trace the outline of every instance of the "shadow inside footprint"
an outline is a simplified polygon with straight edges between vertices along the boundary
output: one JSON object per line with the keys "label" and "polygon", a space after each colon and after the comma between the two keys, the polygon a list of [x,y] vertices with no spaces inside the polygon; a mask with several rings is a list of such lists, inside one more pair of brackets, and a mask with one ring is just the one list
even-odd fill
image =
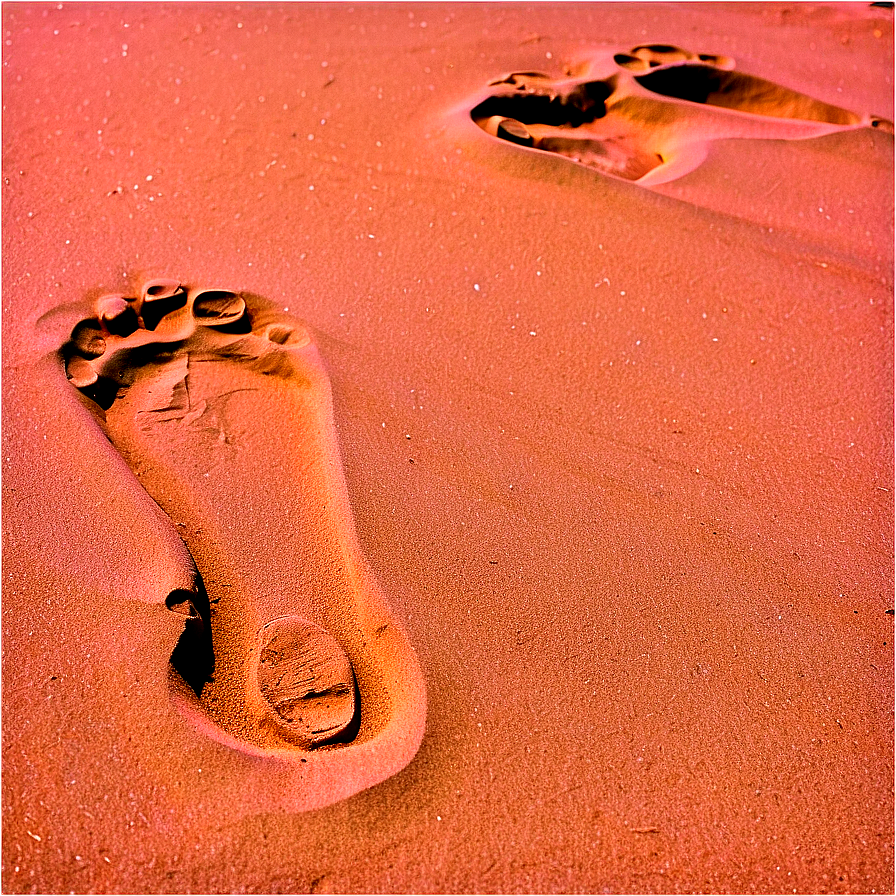
{"label": "shadow inside footprint", "polygon": [[[560,127],[577,128],[602,118],[607,114],[606,101],[613,93],[613,85],[607,81],[584,81],[563,92],[553,91],[549,85],[543,93],[535,86],[544,77],[515,74],[498,83],[516,89],[520,92],[498,94],[487,99],[472,110],[471,115],[476,122],[496,115],[525,124],[533,124]],[[544,79],[547,85],[551,84],[550,79]]]}
{"label": "shadow inside footprint", "polygon": [[197,697],[201,697],[203,689],[212,679],[214,670],[214,652],[211,631],[209,600],[201,577],[197,576],[195,591],[177,590],[170,593],[165,602],[168,609],[186,616],[185,626],[170,658],[171,669],[187,684]]}
{"label": "shadow inside footprint", "polygon": [[823,102],[763,79],[734,71],[728,71],[706,65],[687,63],[658,68],[642,75],[635,75],[636,82],[654,93],[664,96],[749,113],[774,117],[815,121],[847,126],[859,124],[862,119],[855,113]]}

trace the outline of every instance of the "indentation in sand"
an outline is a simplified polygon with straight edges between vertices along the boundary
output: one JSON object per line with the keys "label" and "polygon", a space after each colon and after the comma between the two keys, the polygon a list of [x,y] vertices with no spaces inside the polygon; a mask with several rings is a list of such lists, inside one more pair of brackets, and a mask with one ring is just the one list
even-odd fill
{"label": "indentation in sand", "polygon": [[424,688],[414,654],[359,553],[336,447],[328,380],[308,332],[297,322],[271,312],[262,302],[225,289],[188,288],[172,278],[147,281],[138,296],[108,295],[96,301],[93,313],[77,323],[60,353],[69,382],[79,390],[108,437],[145,488],[172,520],[200,570],[195,587],[169,593],[165,605],[185,617],[185,629],[171,657],[172,696],[189,718],[212,737],[245,752],[305,763],[338,753],[349,772],[351,751],[367,745],[362,764],[375,752],[378,767],[359,771],[357,789],[391,774],[410,761],[421,738],[425,708]]}
{"label": "indentation in sand", "polygon": [[736,71],[733,58],[690,51],[668,44],[646,44],[612,55],[611,71],[600,77],[594,71],[602,65],[599,59],[567,69],[568,74],[557,79],[540,72],[517,72],[491,82],[487,91],[474,102],[470,115],[481,128],[493,136],[532,150],[556,154],[604,174],[649,185],[667,182],[690,172],[704,160],[710,142],[725,138],[804,139],[850,128],[873,127],[893,132],[893,122],[837,107],[764,79]]}
{"label": "indentation in sand", "polygon": [[348,658],[338,643],[321,627],[297,617],[284,617],[265,624],[261,631],[257,669],[259,690],[281,723],[291,734],[309,745],[327,740],[343,734],[351,725],[356,716],[356,700],[354,674]]}

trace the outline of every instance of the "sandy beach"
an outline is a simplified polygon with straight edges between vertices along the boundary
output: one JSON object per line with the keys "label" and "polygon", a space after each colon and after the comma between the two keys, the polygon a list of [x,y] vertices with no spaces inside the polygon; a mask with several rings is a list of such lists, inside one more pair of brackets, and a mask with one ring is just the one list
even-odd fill
{"label": "sandy beach", "polygon": [[361,4],[356,3],[3,3],[2,554],[2,891],[10,893],[892,893],[894,889],[893,5],[864,3]]}

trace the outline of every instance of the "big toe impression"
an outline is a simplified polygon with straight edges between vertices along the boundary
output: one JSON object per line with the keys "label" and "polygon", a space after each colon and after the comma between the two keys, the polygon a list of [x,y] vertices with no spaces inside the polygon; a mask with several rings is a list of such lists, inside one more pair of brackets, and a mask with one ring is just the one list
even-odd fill
{"label": "big toe impression", "polygon": [[257,676],[260,691],[277,721],[296,736],[312,745],[334,738],[350,725],[356,714],[356,691],[354,675],[349,659],[337,641],[324,628],[298,617],[287,616],[274,620],[263,627],[260,634],[261,642]]}
{"label": "big toe impression", "polygon": [[235,323],[243,318],[246,312],[246,303],[238,294],[226,289],[196,289],[191,291],[192,306],[194,316],[199,323],[211,327],[222,327]]}

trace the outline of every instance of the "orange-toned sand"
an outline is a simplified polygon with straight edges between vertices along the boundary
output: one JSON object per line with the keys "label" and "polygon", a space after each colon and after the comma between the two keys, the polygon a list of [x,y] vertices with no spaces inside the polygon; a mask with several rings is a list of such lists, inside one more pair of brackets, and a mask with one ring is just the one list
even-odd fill
{"label": "orange-toned sand", "polygon": [[3,891],[17,892],[893,892],[893,8],[862,4],[3,4]]}

